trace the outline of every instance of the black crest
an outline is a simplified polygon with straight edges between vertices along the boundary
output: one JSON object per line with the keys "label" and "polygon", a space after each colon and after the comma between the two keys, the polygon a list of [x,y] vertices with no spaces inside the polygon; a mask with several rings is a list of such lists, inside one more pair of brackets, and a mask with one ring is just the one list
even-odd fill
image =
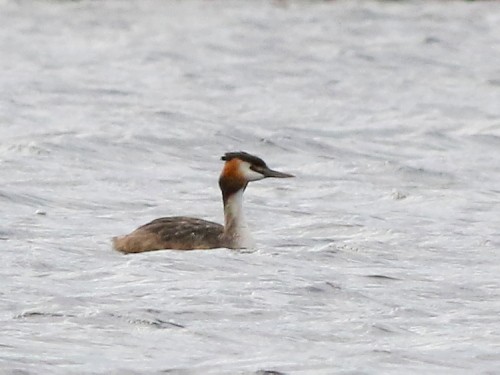
{"label": "black crest", "polygon": [[221,157],[221,160],[228,161],[229,161],[236,158],[249,163],[255,166],[266,167],[266,163],[261,159],[258,157],[242,151],[240,152],[231,152],[225,153],[225,155]]}

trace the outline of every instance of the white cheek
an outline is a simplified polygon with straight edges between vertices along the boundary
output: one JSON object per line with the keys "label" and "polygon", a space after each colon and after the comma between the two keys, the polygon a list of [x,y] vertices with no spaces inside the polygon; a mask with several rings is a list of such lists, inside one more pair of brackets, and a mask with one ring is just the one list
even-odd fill
{"label": "white cheek", "polygon": [[251,165],[250,164],[246,162],[242,162],[241,164],[240,162],[240,172],[244,178],[248,181],[255,181],[263,179],[265,176],[251,169]]}

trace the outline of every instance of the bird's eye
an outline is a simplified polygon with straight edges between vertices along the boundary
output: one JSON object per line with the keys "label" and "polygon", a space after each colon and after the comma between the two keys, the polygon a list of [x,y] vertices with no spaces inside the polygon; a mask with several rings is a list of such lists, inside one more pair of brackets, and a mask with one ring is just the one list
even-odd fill
{"label": "bird's eye", "polygon": [[263,168],[259,166],[253,165],[251,165],[250,168],[252,170],[259,173],[262,173]]}

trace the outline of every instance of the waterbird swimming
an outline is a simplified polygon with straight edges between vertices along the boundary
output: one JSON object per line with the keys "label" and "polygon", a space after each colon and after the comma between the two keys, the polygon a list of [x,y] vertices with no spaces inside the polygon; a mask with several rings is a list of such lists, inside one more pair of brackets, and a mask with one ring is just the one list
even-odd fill
{"label": "waterbird swimming", "polygon": [[225,220],[224,225],[201,219],[181,216],[159,218],[144,225],[127,235],[113,238],[114,249],[124,253],[137,253],[164,249],[187,250],[222,248],[238,249],[248,247],[250,241],[248,237],[242,209],[243,194],[249,182],[256,181],[269,177],[280,178],[294,177],[293,175],[276,171],[269,168],[263,160],[256,156],[243,152],[228,152],[221,158],[225,163],[219,178],[219,184],[222,194]]}

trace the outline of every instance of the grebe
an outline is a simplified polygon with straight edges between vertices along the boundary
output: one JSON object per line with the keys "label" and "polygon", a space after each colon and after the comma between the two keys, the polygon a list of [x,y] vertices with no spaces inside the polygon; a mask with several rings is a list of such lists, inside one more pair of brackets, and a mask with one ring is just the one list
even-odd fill
{"label": "grebe", "polygon": [[249,182],[263,179],[268,177],[283,178],[294,177],[293,175],[271,170],[262,159],[245,152],[228,152],[221,158],[225,163],[219,179],[219,186],[222,192],[225,222],[224,226],[217,223],[190,217],[165,217],[154,220],[138,228],[128,235],[113,238],[114,249],[124,253],[135,253],[165,249],[188,250],[202,249],[225,248],[235,249],[247,247],[249,240],[246,235],[246,226],[243,218],[242,205],[243,194]]}

